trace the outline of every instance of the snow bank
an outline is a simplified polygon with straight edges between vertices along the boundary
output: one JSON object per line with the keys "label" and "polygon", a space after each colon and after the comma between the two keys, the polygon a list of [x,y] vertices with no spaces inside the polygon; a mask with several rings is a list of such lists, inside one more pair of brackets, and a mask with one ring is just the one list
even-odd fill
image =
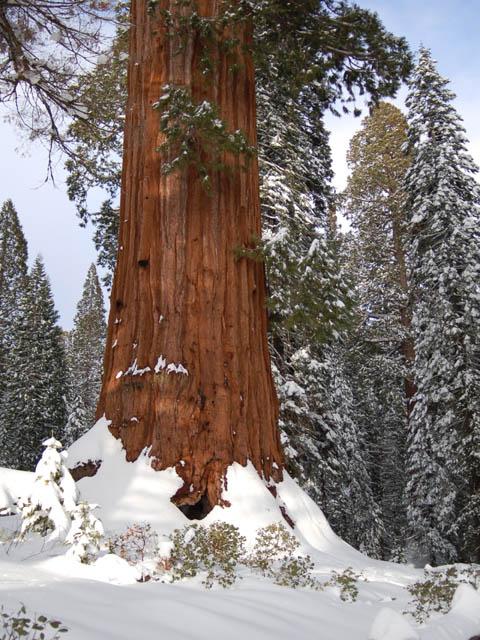
{"label": "snow bank", "polygon": [[446,615],[433,619],[421,633],[421,640],[466,640],[474,636],[480,635],[480,593],[471,586],[467,584],[460,584],[457,589],[454,596],[451,609]]}
{"label": "snow bank", "polygon": [[[115,439],[108,430],[109,421],[102,417],[91,430],[69,448],[69,461],[72,468],[80,462],[102,460],[101,465],[95,476],[83,478],[78,484],[83,499],[101,505],[98,514],[107,530],[118,530],[137,522],[149,522],[160,534],[169,535],[175,528],[181,528],[190,522],[178,508],[171,503],[171,498],[184,483],[173,468],[162,471],[154,471],[150,465],[151,459],[144,453],[134,462],[127,462],[120,440]],[[309,553],[321,552],[331,568],[349,565],[362,567],[369,562],[364,556],[342,541],[334,534],[322,512],[288,474],[284,471],[284,480],[269,492],[266,482],[258,474],[251,462],[244,467],[236,462],[229,467],[222,496],[232,506],[228,507],[216,506],[201,523],[207,525],[217,521],[227,522],[239,528],[249,544],[254,542],[257,530],[273,523],[286,524],[284,513],[294,524],[294,532]]]}
{"label": "snow bank", "polygon": [[21,471],[10,469],[0,467],[0,513],[4,512],[8,512],[20,501],[26,501],[31,492],[35,474],[32,472]]}
{"label": "snow bank", "polygon": [[121,530],[136,522],[148,522],[158,531],[167,534],[189,522],[176,506],[171,503],[170,499],[184,483],[173,468],[157,472],[150,467],[151,459],[144,453],[134,462],[127,462],[120,440],[115,439],[108,430],[109,421],[102,417],[92,429],[69,448],[69,461],[72,469],[78,462],[95,461],[103,461],[95,476],[81,479],[78,484],[82,500],[99,505],[98,516],[103,523],[105,530]]}
{"label": "snow bank", "polygon": [[368,637],[371,640],[418,640],[419,636],[417,632],[413,630],[406,618],[396,611],[387,608],[383,608],[379,612],[374,621]]}
{"label": "snow bank", "polygon": [[[351,548],[333,533],[321,511],[285,472],[283,481],[269,490],[250,462],[244,467],[235,463],[228,469],[223,494],[232,507],[215,507],[202,522],[207,525],[217,520],[234,524],[252,543],[258,529],[272,523],[284,523],[287,514],[304,549],[315,560],[317,577],[350,566],[361,571],[368,581],[360,580],[358,601],[351,603],[342,601],[335,589],[320,591],[281,588],[260,577],[247,574],[230,590],[215,589],[207,591],[193,581],[171,585],[152,582],[138,583],[138,570],[116,556],[107,554],[88,567],[65,556],[65,548],[59,545],[41,556],[32,546],[11,548],[0,544],[0,598],[8,610],[15,611],[23,601],[28,608],[62,620],[69,627],[72,640],[128,640],[138,635],[139,623],[143,638],[157,637],[159,628],[165,637],[180,640],[207,640],[224,637],[234,640],[309,640],[320,637],[325,640],[465,640],[480,632],[480,595],[464,584],[457,591],[451,612],[417,628],[409,618],[401,616],[411,598],[404,586],[418,577],[419,572],[403,566],[371,560]],[[107,530],[120,530],[135,522],[149,522],[158,532],[166,535],[190,522],[170,500],[183,483],[173,468],[158,472],[152,469],[147,455],[142,455],[133,463],[126,462],[121,443],[110,435],[107,420],[102,419],[69,450],[72,464],[90,459],[103,461],[97,474],[78,483],[82,498],[101,505],[99,515]],[[12,481],[20,472],[8,472]],[[29,490],[33,474],[20,474],[30,479]]]}
{"label": "snow bank", "polygon": [[276,486],[279,499],[295,524],[295,531],[303,543],[331,557],[332,560],[341,558],[341,566],[347,564],[359,568],[364,567],[366,563],[373,563],[352,547],[342,540],[334,533],[320,508],[299,486],[296,481],[291,478],[288,473],[284,472],[284,481]]}
{"label": "snow bank", "polygon": [[[406,607],[410,595],[404,590],[401,594],[389,579],[390,570],[385,574],[383,582],[375,585],[375,594],[360,588],[359,600],[354,603],[344,602],[330,591],[293,590],[276,586],[263,579],[246,576],[231,589],[204,590],[199,583],[188,582],[172,585],[153,582],[138,583],[136,570],[117,556],[106,555],[91,566],[82,565],[64,556],[41,558],[37,552],[20,561],[14,556],[22,551],[16,548],[5,555],[0,547],[0,599],[7,611],[17,611],[21,601],[30,610],[61,620],[70,629],[66,637],[72,640],[130,640],[137,637],[148,639],[159,636],[179,640],[211,640],[216,637],[233,640],[315,640],[466,640],[475,634],[474,619],[480,612],[477,594],[467,587],[459,590],[451,613],[413,631],[399,612]],[[384,600],[392,598],[391,610],[385,610]]]}
{"label": "snow bank", "polygon": [[111,423],[104,415],[96,423],[92,428],[70,446],[68,450],[68,457],[70,469],[81,463],[92,461],[94,462],[113,455],[120,450],[119,443],[109,432],[108,427]]}

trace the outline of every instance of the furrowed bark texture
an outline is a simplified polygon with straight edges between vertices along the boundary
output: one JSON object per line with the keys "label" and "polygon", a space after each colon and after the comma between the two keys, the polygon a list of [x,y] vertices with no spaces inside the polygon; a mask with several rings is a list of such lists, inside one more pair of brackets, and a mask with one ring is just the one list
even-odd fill
{"label": "furrowed bark texture", "polygon": [[[147,446],[156,471],[174,466],[185,483],[173,500],[180,505],[192,505],[206,500],[210,507],[221,502],[222,481],[227,467],[235,461],[245,465],[249,459],[266,479],[281,480],[283,460],[277,427],[277,401],[271,374],[267,339],[266,290],[263,264],[238,255],[238,249],[261,235],[257,159],[251,160],[243,171],[244,159],[234,155],[223,157],[230,170],[214,174],[212,194],[205,191],[194,167],[165,176],[161,168],[166,159],[157,149],[163,141],[159,126],[159,112],[153,108],[166,84],[189,87],[195,102],[207,100],[219,107],[221,116],[231,130],[243,129],[251,144],[256,144],[256,125],[254,71],[250,55],[240,46],[240,69],[233,74],[221,53],[209,80],[199,70],[200,47],[195,33],[179,53],[179,42],[167,35],[157,9],[149,14],[146,0],[133,0],[127,108],[121,203],[120,248],[112,292],[105,360],[105,372],[97,416],[105,415],[112,422],[110,430],[125,446],[127,460],[134,461]],[[218,10],[216,0],[198,0],[199,12],[204,16],[215,16]],[[242,45],[250,42],[248,27],[241,32]],[[162,1],[159,8],[174,10],[174,2]]]}

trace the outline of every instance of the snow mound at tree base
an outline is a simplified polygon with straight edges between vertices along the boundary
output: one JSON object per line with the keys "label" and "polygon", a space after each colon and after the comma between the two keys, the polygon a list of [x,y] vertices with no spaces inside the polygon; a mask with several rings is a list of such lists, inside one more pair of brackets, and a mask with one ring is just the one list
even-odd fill
{"label": "snow mound at tree base", "polygon": [[3,512],[7,513],[13,509],[15,505],[22,501],[25,502],[28,498],[31,492],[34,480],[35,474],[31,472],[17,470],[0,467],[0,514]]}
{"label": "snow mound at tree base", "polygon": [[[91,430],[69,448],[69,467],[90,461],[103,461],[95,476],[82,479],[77,483],[83,499],[101,505],[98,514],[106,530],[120,530],[136,522],[147,522],[161,534],[170,535],[173,530],[184,527],[192,522],[171,502],[171,498],[184,483],[173,468],[162,471],[153,471],[147,451],[134,462],[127,462],[120,440],[115,439],[108,430],[108,421],[102,417]],[[236,526],[247,539],[247,544],[253,544],[257,530],[273,523],[281,523],[288,527],[288,520],[294,523],[294,531],[302,545],[312,556],[321,551],[324,561],[328,555],[330,566],[346,566],[346,563],[360,568],[365,565],[366,558],[341,540],[334,534],[320,509],[285,471],[283,481],[270,490],[250,462],[244,467],[235,463],[228,469],[222,498],[232,506],[226,507],[216,506],[201,522],[207,525],[219,520]]]}

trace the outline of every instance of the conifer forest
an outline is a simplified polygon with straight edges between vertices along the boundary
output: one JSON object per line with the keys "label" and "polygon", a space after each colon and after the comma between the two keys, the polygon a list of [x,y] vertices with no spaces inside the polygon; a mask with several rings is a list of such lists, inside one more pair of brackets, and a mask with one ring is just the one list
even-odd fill
{"label": "conifer forest", "polygon": [[0,640],[77,640],[217,640],[478,640],[480,636],[480,177],[476,110],[480,99],[474,59],[480,5],[442,0],[414,5],[408,0],[171,0],[0,0],[0,235]]}

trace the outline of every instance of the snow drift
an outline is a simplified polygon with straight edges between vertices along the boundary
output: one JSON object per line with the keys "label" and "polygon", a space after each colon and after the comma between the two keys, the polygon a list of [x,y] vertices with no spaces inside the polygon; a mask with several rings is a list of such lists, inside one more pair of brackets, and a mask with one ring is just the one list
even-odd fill
{"label": "snow drift", "polygon": [[[100,504],[99,515],[107,531],[122,529],[135,522],[148,522],[160,533],[168,535],[175,529],[180,528],[191,522],[170,500],[183,483],[173,467],[159,472],[152,469],[148,452],[144,452],[135,462],[127,462],[120,440],[115,439],[108,430],[109,421],[102,417],[91,430],[69,448],[69,462],[72,467],[81,462],[102,460],[101,465],[94,477],[86,477],[77,482],[82,498]],[[303,546],[313,555],[317,552],[327,555],[334,566],[345,566],[345,562],[353,566],[364,566],[366,558],[336,536],[319,508],[285,471],[283,481],[269,488],[268,483],[261,478],[251,463],[244,467],[234,462],[227,471],[222,497],[231,507],[216,506],[201,522],[207,525],[219,520],[236,526],[247,539],[247,543],[253,543],[257,530],[271,524],[292,522],[294,532]]]}

